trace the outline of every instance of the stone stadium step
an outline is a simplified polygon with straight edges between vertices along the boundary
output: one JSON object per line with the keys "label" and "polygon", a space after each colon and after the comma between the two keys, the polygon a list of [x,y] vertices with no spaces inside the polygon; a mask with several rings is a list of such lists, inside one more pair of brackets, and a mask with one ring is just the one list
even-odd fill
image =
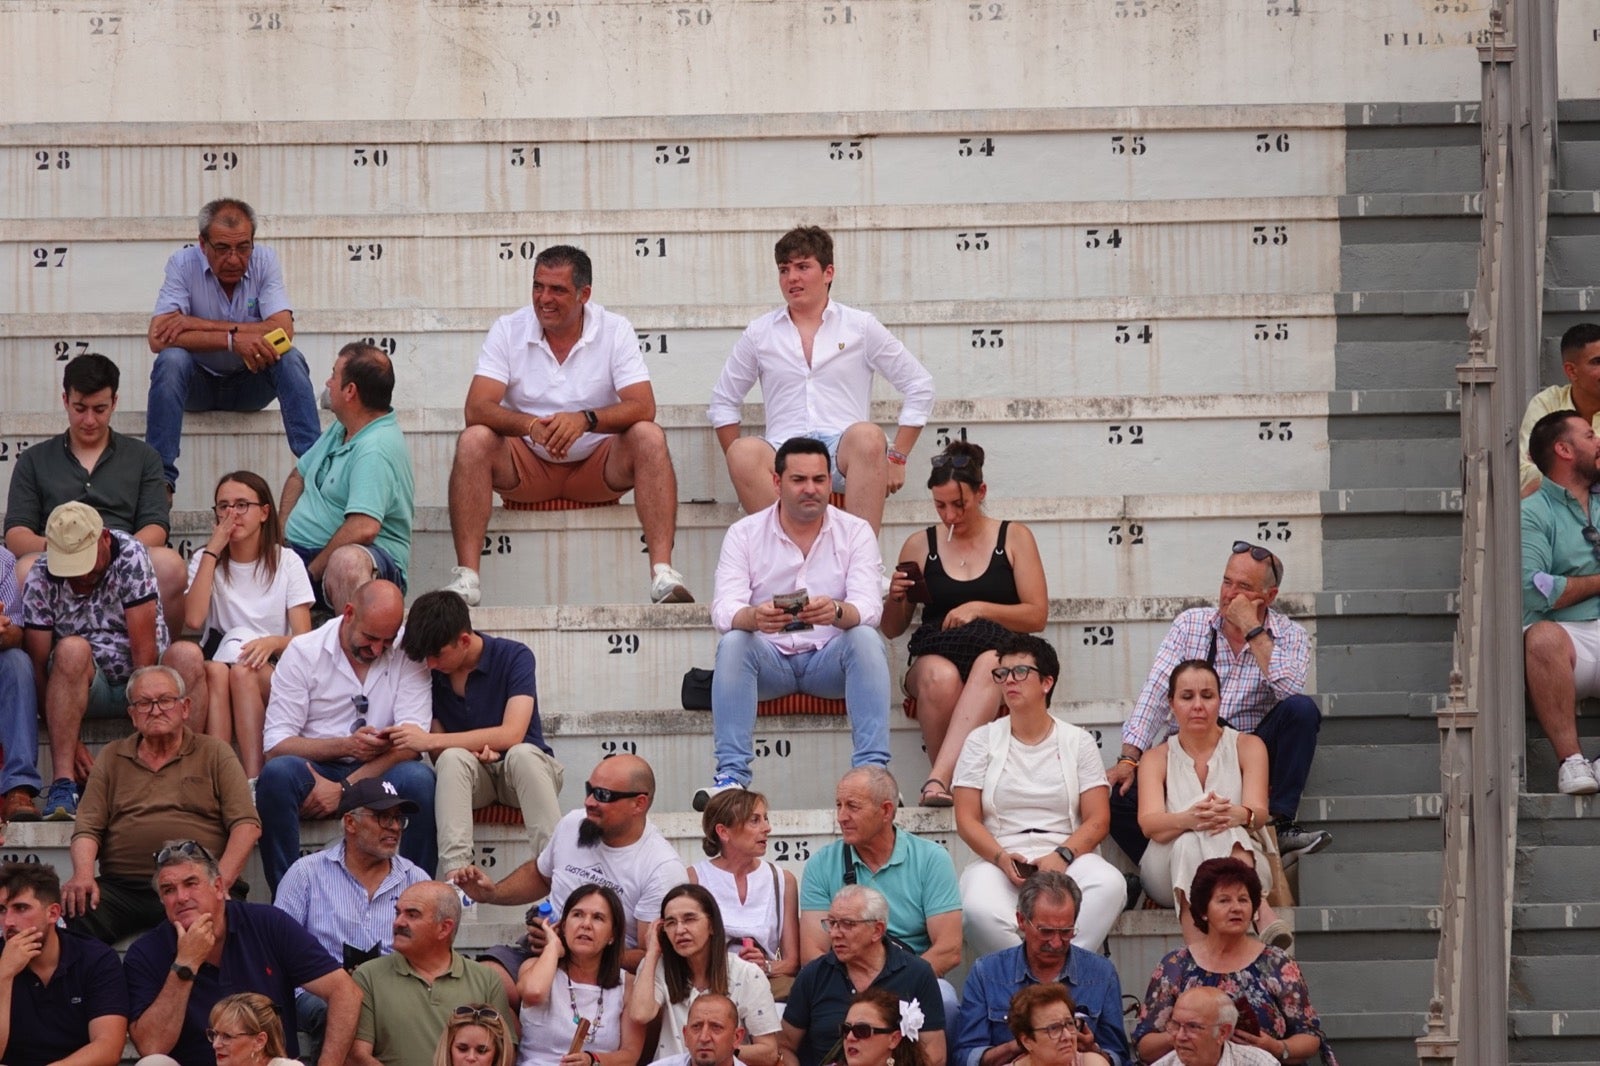
{"label": "stone stadium step", "polygon": [[[1335,347],[1332,299],[1324,295],[1240,294],[1213,298],[1129,298],[1028,301],[999,300],[892,304],[870,308],[929,369],[941,395],[978,399],[1016,396],[1159,395],[1324,391],[1334,386],[1329,354]],[[339,347],[366,337],[393,355],[396,368],[395,406],[407,410],[463,400],[486,332],[495,319],[527,301],[525,293],[503,308],[343,310],[302,314],[295,340],[320,382]],[[148,314],[127,312],[22,314],[0,320],[0,383],[6,390],[9,411],[58,411],[62,361],[95,350],[116,361],[123,374],[123,410],[142,408],[153,357],[145,340]],[[747,307],[613,307],[634,322],[660,404],[703,405],[745,325],[772,307],[753,303]],[[874,399],[895,399],[889,386],[879,381]],[[160,276],[150,278],[149,304],[154,300]]]}
{"label": "stone stadium step", "polygon": [[[969,204],[841,209],[833,213],[841,301],[869,308],[887,301],[963,299],[975,292],[1004,291],[1013,299],[1328,292],[1338,287],[1339,226],[1333,197],[1301,197],[1032,205]],[[581,243],[594,260],[600,302],[611,292],[639,304],[761,303],[772,299],[771,242],[793,224],[793,212],[747,209],[724,211],[657,210],[288,218],[276,223],[271,237],[301,313],[357,307],[516,307],[526,299],[536,250],[557,243]],[[59,220],[0,220],[0,288],[16,293],[16,310],[30,312],[147,311],[167,257],[192,236],[192,219]],[[715,265],[709,270],[681,270],[679,262]],[[905,265],[900,272],[879,269],[885,261]]]}
{"label": "stone stadium step", "polygon": [[[976,132],[970,114],[864,114],[847,132],[813,114],[774,114],[756,124],[739,115],[658,116],[643,133],[637,121],[420,122],[403,127],[365,122],[285,122],[246,132],[235,124],[75,126],[70,144],[51,139],[57,128],[17,131],[0,150],[0,171],[20,177],[0,195],[0,218],[136,218],[189,215],[205,200],[220,166],[225,166],[231,192],[262,210],[265,235],[279,218],[313,215],[385,215],[398,212],[538,212],[571,209],[837,208],[884,204],[1005,203],[1336,195],[1345,155],[1341,107],[1248,106],[1220,113],[1193,108],[989,111]],[[125,183],[126,173],[161,175],[147,185]],[[1067,179],[1040,183],[1043,172]]]}

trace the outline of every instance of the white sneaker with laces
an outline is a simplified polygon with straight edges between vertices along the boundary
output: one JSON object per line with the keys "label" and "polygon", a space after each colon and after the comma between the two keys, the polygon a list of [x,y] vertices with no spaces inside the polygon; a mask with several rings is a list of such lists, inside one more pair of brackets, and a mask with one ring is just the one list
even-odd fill
{"label": "white sneaker with laces", "polygon": [[461,596],[469,607],[478,606],[481,600],[480,578],[477,572],[468,567],[456,566],[452,568],[452,580],[439,590],[454,592]]}
{"label": "white sneaker with laces", "polygon": [[1589,795],[1600,792],[1600,778],[1595,767],[1580,755],[1575,755],[1563,761],[1558,770],[1558,788],[1561,793],[1569,795]]}
{"label": "white sneaker with laces", "polygon": [[682,575],[669,564],[661,563],[653,567],[654,577],[650,594],[652,603],[694,603],[694,598],[685,586]]}

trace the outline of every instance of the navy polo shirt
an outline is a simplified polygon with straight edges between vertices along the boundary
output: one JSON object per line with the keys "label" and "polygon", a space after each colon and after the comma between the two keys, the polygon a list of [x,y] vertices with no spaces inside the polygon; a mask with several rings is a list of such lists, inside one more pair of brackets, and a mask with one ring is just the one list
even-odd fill
{"label": "navy polo shirt", "polygon": [[[793,984],[783,1015],[783,1022],[805,1031],[797,1053],[801,1066],[821,1066],[824,1056],[839,1041],[839,1026],[845,1019],[854,994],[845,965],[830,951],[802,967]],[[931,966],[920,957],[886,943],[886,963],[870,986],[891,990],[903,1001],[918,1000],[924,1016],[923,1032],[942,1031],[946,1028],[942,994]]]}
{"label": "navy polo shirt", "polygon": [[438,671],[431,671],[433,714],[445,732],[453,733],[495,727],[502,724],[507,701],[516,696],[528,696],[534,700],[534,712],[523,740],[554,756],[543,738],[535,680],[535,659],[531,649],[519,641],[477,633],[484,642],[478,666],[469,674],[464,698],[455,693],[449,675]]}
{"label": "navy polo shirt", "polygon": [[[299,1055],[293,1007],[295,989],[339,969],[339,963],[294,919],[274,906],[229,900],[225,905],[226,930],[221,968],[203,962],[192,985],[178,1042],[169,1054],[185,1066],[214,1066],[215,1060],[211,1046],[204,1036],[212,1006],[225,996],[243,992],[258,992],[273,1001],[284,1024],[288,1058]],[[132,1019],[136,1020],[151,1006],[163,987],[176,954],[177,933],[172,923],[164,922],[138,939],[128,950],[123,961]]]}
{"label": "navy polo shirt", "polygon": [[61,956],[48,986],[26,967],[13,979],[10,1009],[10,1038],[3,1057],[8,1066],[40,1066],[63,1059],[82,1049],[89,1042],[89,1022],[108,1015],[127,1017],[130,1010],[127,989],[115,950],[97,940],[57,929]]}

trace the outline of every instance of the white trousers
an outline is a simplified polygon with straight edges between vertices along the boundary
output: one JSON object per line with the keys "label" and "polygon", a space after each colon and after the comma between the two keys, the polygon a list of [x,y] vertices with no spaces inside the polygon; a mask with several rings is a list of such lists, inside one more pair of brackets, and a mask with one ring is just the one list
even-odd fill
{"label": "white trousers", "polygon": [[[1017,890],[997,866],[985,861],[975,860],[962,871],[959,887],[963,905],[965,939],[974,953],[982,955],[1020,944],[1021,940],[1016,928]],[[1083,899],[1077,918],[1073,945],[1096,953],[1126,904],[1127,889],[1124,877],[1115,867],[1095,853],[1091,852],[1078,857],[1066,870],[1082,891]]]}

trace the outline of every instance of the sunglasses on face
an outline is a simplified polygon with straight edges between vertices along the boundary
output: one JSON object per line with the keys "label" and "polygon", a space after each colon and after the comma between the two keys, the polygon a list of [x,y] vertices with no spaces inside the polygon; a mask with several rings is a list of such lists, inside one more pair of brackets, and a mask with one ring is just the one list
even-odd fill
{"label": "sunglasses on face", "polygon": [[1235,541],[1232,546],[1232,554],[1249,553],[1252,559],[1258,562],[1268,562],[1274,579],[1274,584],[1281,582],[1282,572],[1282,566],[1275,554],[1266,548],[1243,541]]}
{"label": "sunglasses on face", "polygon": [[892,1027],[882,1027],[863,1022],[841,1022],[840,1027],[840,1039],[848,1037],[858,1040],[866,1040],[875,1035],[885,1035],[897,1031]]}
{"label": "sunglasses on face", "polygon": [[584,789],[586,797],[592,797],[600,804],[608,804],[622,800],[646,796],[647,792],[637,791],[616,790],[594,785],[590,782],[585,782]]}

